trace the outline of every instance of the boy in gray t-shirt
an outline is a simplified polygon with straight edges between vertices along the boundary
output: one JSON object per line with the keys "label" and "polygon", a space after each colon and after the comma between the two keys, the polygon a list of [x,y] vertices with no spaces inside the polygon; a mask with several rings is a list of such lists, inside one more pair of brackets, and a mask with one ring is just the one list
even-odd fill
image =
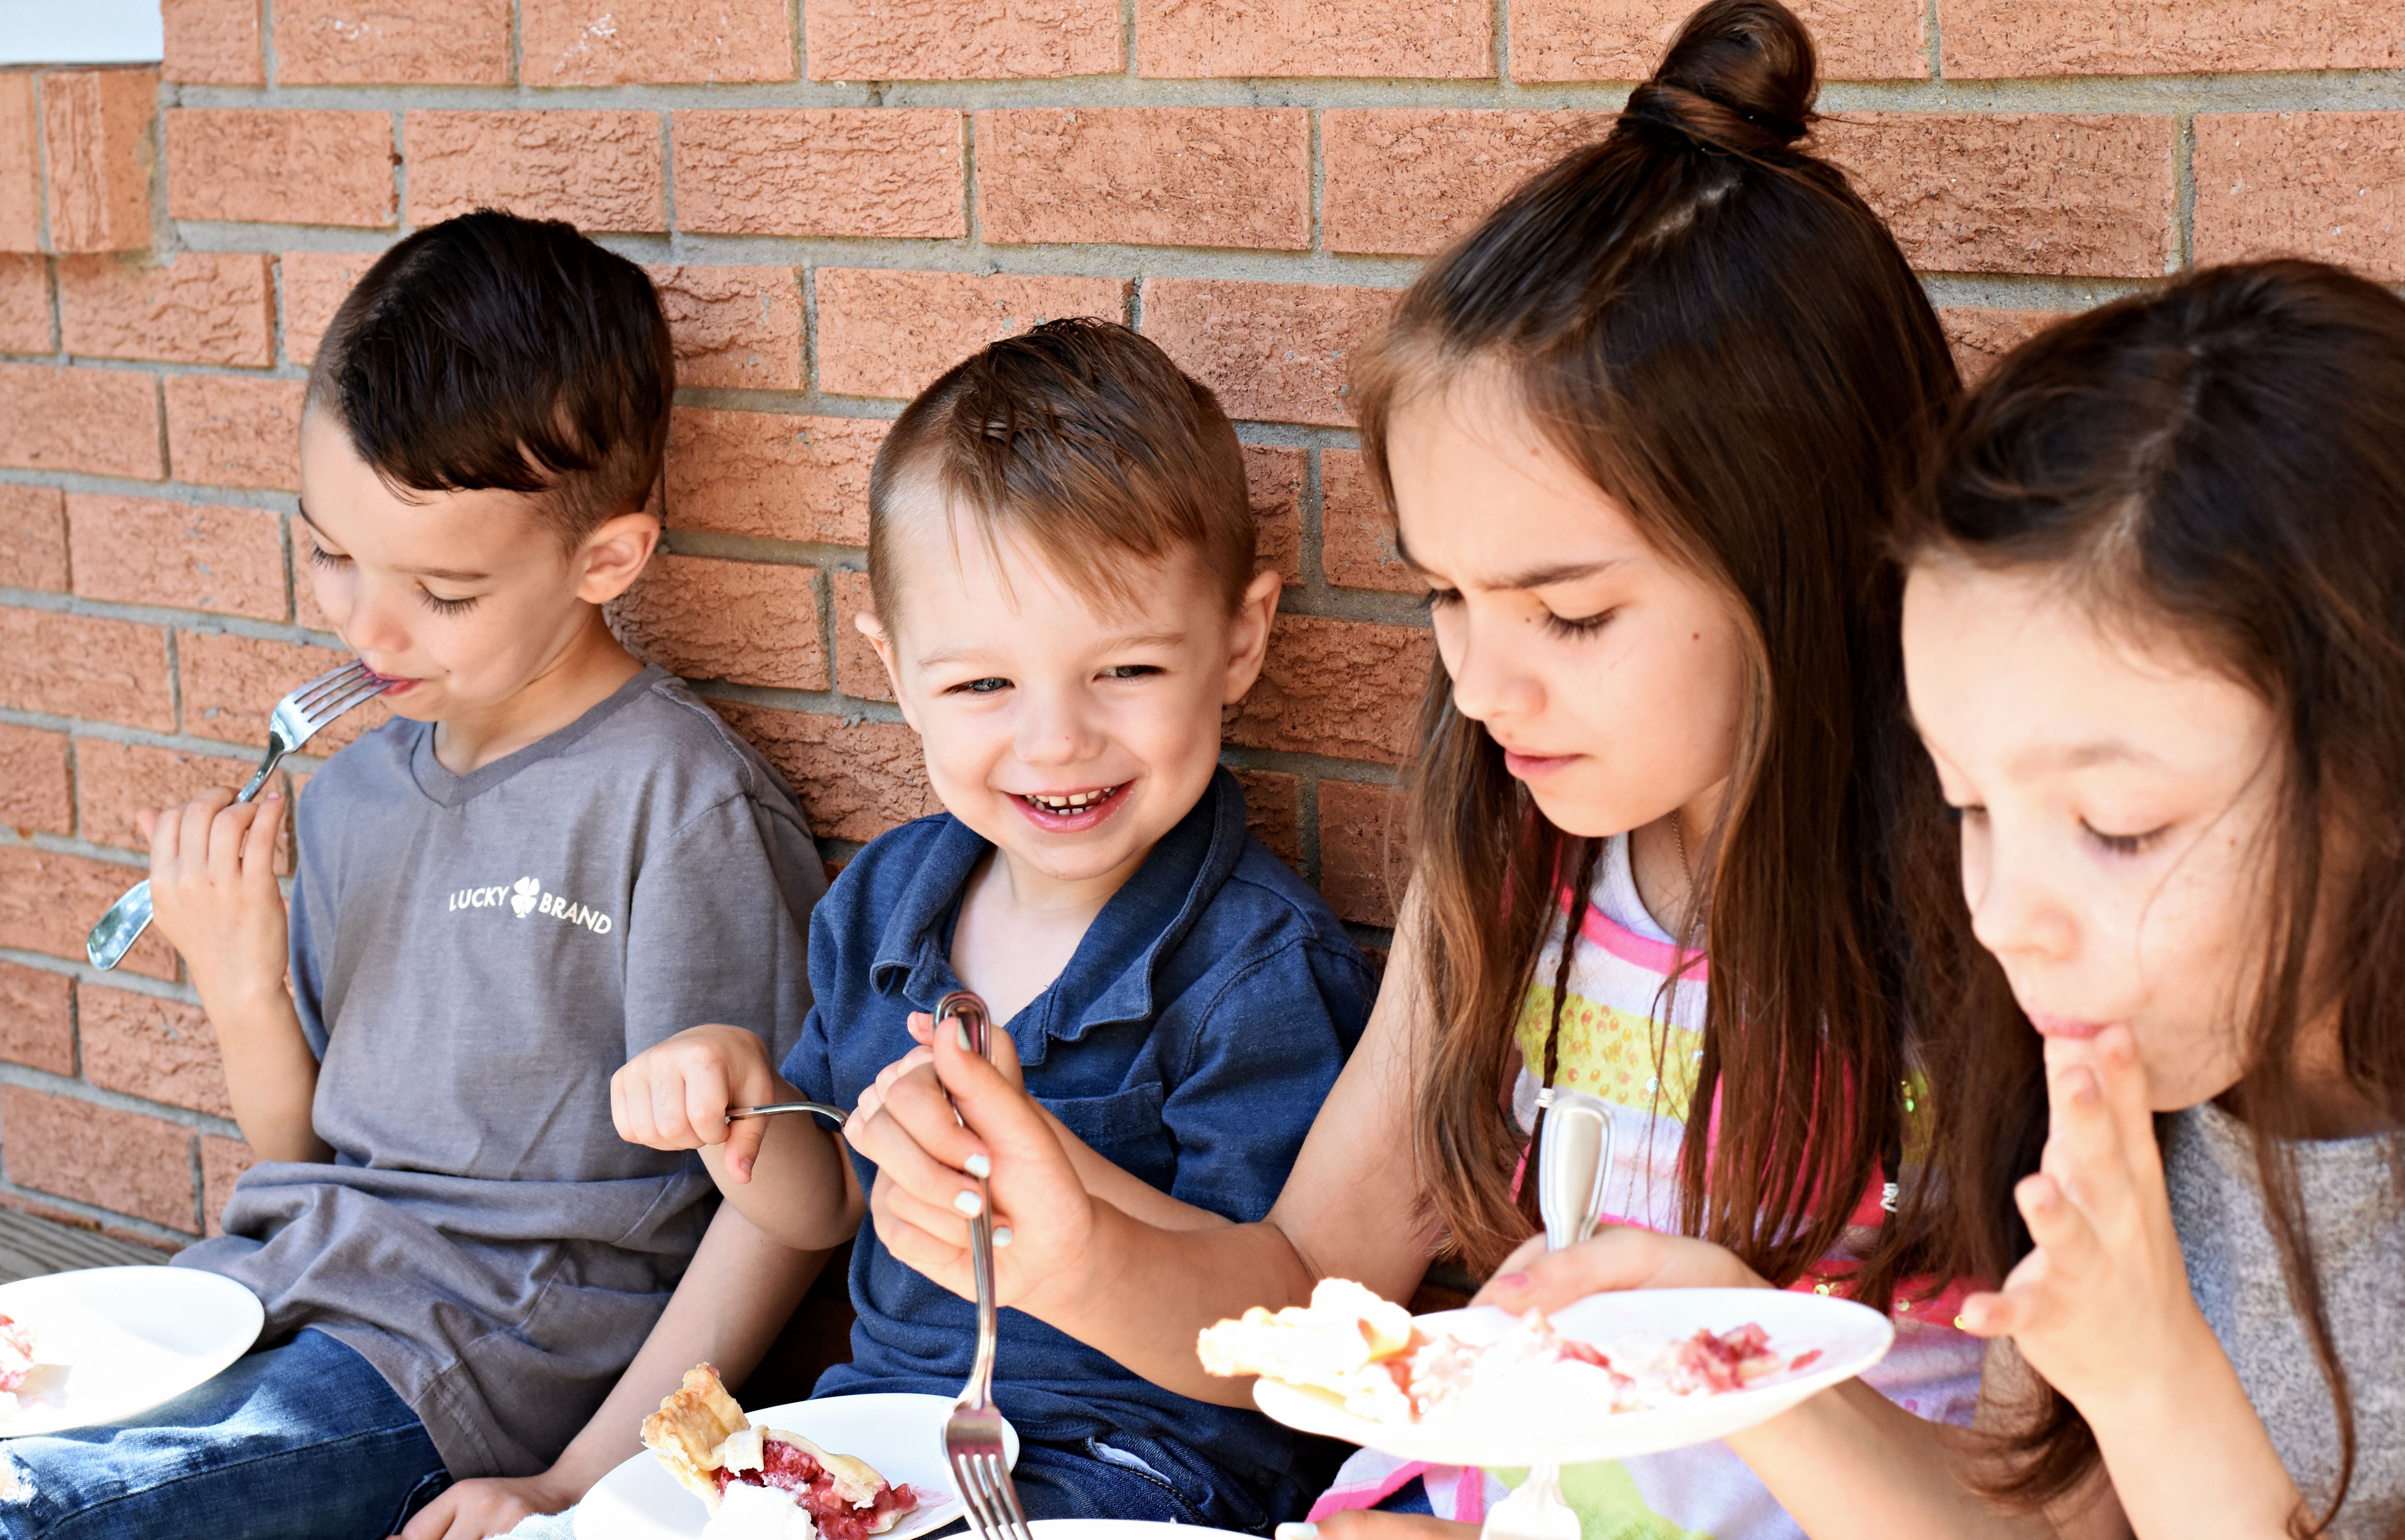
{"label": "boy in gray t-shirt", "polygon": [[220,790],[151,821],[155,920],[182,953],[220,1040],[235,1117],[264,1160],[238,1183],[218,1238],[176,1258],[242,1281],[266,1303],[264,1345],[208,1385],[128,1423],[11,1443],[0,1463],[0,1534],[175,1533],[310,1537],[485,1534],[565,1505],[638,1445],[638,1423],[697,1358],[746,1373],[790,1312],[819,1258],[769,1241],[714,1195],[699,1159],[624,1143],[613,1129],[610,1077],[627,1057],[701,1020],[749,1027],[781,1057],[808,1014],[807,914],[826,883],[799,806],[775,772],[676,679],[634,659],[609,632],[601,609],[640,573],[660,533],[644,502],[658,475],[673,379],[666,326],[647,278],[565,226],[481,212],[415,233],[376,262],[335,315],[312,373],[302,429],[303,555],[321,607],[363,661],[389,681],[394,720],[332,758],[303,798],[289,921],[272,871],[280,802],[236,805]]}

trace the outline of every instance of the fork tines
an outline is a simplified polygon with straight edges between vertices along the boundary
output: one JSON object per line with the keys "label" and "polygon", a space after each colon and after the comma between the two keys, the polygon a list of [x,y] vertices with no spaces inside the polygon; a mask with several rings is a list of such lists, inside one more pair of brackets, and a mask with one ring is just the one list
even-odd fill
{"label": "fork tines", "polygon": [[312,718],[335,714],[383,691],[387,683],[362,662],[357,661],[315,677],[293,690],[288,699],[296,709]]}
{"label": "fork tines", "polygon": [[1009,1472],[1004,1463],[998,1437],[992,1449],[961,1449],[952,1458],[953,1472],[961,1487],[963,1501],[978,1533],[990,1540],[1033,1540]]}

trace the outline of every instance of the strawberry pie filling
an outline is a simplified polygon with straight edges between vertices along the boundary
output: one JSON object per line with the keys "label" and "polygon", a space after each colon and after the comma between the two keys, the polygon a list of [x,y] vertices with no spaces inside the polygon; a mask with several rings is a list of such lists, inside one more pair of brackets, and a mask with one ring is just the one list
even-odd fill
{"label": "strawberry pie filling", "polygon": [[855,1506],[837,1491],[835,1477],[807,1450],[770,1435],[763,1443],[761,1466],[736,1473],[722,1467],[714,1474],[722,1494],[731,1483],[757,1485],[789,1492],[812,1519],[823,1540],[864,1540],[890,1525],[881,1521],[888,1515],[907,1514],[920,1505],[920,1496],[907,1485],[881,1484],[868,1506]]}

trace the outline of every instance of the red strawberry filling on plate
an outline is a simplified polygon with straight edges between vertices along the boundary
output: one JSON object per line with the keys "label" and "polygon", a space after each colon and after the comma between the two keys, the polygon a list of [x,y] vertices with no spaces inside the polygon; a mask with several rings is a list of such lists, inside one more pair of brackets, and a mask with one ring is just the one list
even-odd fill
{"label": "red strawberry filling on plate", "polygon": [[880,1483],[868,1505],[857,1506],[838,1490],[836,1477],[808,1450],[768,1433],[763,1440],[761,1466],[738,1472],[722,1468],[715,1473],[720,1492],[738,1481],[788,1491],[810,1517],[823,1540],[863,1540],[892,1526],[888,1516],[905,1516],[920,1505],[921,1498],[907,1484]]}

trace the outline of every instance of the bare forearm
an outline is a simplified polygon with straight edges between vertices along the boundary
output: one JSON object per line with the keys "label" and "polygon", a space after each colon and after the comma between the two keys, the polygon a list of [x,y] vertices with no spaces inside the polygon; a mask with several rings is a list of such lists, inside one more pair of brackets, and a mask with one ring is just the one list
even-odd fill
{"label": "bare forearm", "polygon": [[787,1114],[770,1118],[749,1181],[738,1183],[730,1180],[721,1145],[704,1145],[699,1152],[712,1178],[728,1202],[769,1240],[799,1252],[823,1252],[838,1246],[857,1232],[865,1206],[838,1138],[819,1127],[809,1114]]}
{"label": "bare forearm", "polygon": [[308,1045],[291,1001],[278,983],[236,991],[202,980],[203,1005],[218,1036],[233,1114],[247,1141],[267,1160],[327,1161],[332,1151],[314,1131],[313,1107],[318,1063]]}
{"label": "bare forearm", "polygon": [[2289,1521],[2302,1501],[2227,1357],[2208,1336],[2201,1351],[2128,1381],[2109,1405],[2082,1406],[2133,1533],[2143,1540],[2276,1540],[2290,1533]]}
{"label": "bare forearm", "polygon": [[1185,1203],[1133,1176],[1097,1153],[1048,1110],[1038,1108],[1066,1153],[1087,1192],[1146,1225],[1167,1230],[1210,1229],[1227,1226],[1233,1223],[1222,1215]]}

